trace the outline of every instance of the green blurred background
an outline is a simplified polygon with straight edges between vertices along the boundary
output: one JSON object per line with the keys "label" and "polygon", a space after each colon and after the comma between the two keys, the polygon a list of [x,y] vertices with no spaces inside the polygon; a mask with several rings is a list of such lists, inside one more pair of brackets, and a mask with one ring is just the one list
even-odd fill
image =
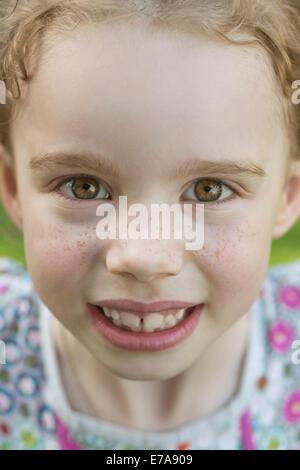
{"label": "green blurred background", "polygon": [[[18,230],[10,220],[0,203],[0,257],[10,257],[22,263],[26,267],[22,236]],[[272,265],[284,262],[289,262],[298,259],[300,260],[300,218],[297,223],[293,227],[286,235],[279,239],[273,241],[270,261],[270,265]]]}

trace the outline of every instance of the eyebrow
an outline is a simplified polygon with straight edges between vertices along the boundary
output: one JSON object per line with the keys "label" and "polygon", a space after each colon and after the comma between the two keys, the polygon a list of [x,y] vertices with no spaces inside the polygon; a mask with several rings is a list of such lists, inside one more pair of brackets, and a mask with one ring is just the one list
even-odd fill
{"label": "eyebrow", "polygon": [[49,170],[56,169],[60,167],[83,168],[97,172],[101,171],[102,172],[108,174],[117,178],[120,177],[120,172],[116,164],[115,164],[109,159],[101,155],[97,155],[91,152],[81,153],[71,152],[55,152],[49,153],[50,152],[33,157],[30,162],[29,166],[31,170]]}
{"label": "eyebrow", "polygon": [[176,177],[180,176],[187,177],[194,175],[198,173],[216,174],[225,175],[244,175],[264,177],[266,176],[265,170],[254,162],[247,161],[243,162],[235,160],[230,159],[225,159],[220,161],[214,160],[202,160],[194,158],[195,159],[190,159],[183,162],[172,172],[171,176]]}
{"label": "eyebrow", "polygon": [[[83,154],[79,153],[61,152],[47,153],[33,157],[30,163],[30,169],[35,170],[52,170],[60,167],[83,168],[93,171],[100,172],[110,175],[116,178],[120,178],[121,172],[117,165],[108,158],[103,156],[89,152]],[[195,176],[198,173],[226,175],[245,175],[265,177],[266,173],[264,169],[253,162],[247,161],[245,162],[229,159],[219,161],[215,160],[204,160],[193,158],[184,161],[167,175],[174,178]]]}

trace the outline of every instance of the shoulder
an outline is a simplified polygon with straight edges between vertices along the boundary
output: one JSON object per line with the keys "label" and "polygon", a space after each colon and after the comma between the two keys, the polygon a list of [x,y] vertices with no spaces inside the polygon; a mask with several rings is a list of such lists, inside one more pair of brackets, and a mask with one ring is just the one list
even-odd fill
{"label": "shoulder", "polygon": [[32,368],[33,363],[36,363],[39,359],[39,339],[38,307],[32,282],[28,273],[20,263],[6,258],[0,258],[0,339],[3,346],[4,344],[4,367],[0,368],[2,375],[0,375],[0,387],[3,377],[16,371],[21,372],[22,368]]}
{"label": "shoulder", "polygon": [[[264,283],[262,299],[263,301],[265,320],[267,324],[267,341],[269,349],[275,359],[284,359],[287,364],[293,365],[292,356],[293,350],[297,345],[300,339],[300,260],[289,263],[284,263],[276,265],[270,268]],[[300,379],[300,364],[297,369],[298,379]]]}
{"label": "shoulder", "polygon": [[[44,368],[41,353],[39,317],[39,312],[37,298],[29,273],[20,263],[7,258],[0,258],[0,345],[4,344],[4,361],[0,362],[0,449],[37,449],[44,448],[44,437],[53,434],[53,410],[45,403],[43,393],[45,381]],[[49,422],[51,428],[49,432]]]}
{"label": "shoulder", "polygon": [[281,282],[279,283],[290,282],[295,283],[300,289],[300,259],[295,261],[286,263],[281,263],[270,267],[268,271],[268,277],[274,281]]}
{"label": "shoulder", "polygon": [[264,325],[263,347],[264,351],[264,375],[256,382],[256,391],[252,398],[253,406],[252,412],[257,442],[264,449],[276,448],[283,449],[300,449],[300,260],[289,263],[284,263],[273,266],[269,269],[263,285],[261,300],[261,313],[260,318]]}
{"label": "shoulder", "polygon": [[29,316],[33,309],[34,297],[34,289],[28,272],[21,263],[11,259],[1,257],[0,260],[0,339],[14,334],[14,326],[17,327],[21,320]]}
{"label": "shoulder", "polygon": [[291,320],[295,321],[295,327],[299,327],[300,315],[300,259],[295,262],[278,264],[269,268],[264,283],[262,291],[262,297],[264,302],[265,312],[268,320],[273,320],[276,318],[288,318]]}
{"label": "shoulder", "polygon": [[[284,263],[273,266],[269,269],[263,285],[262,294],[262,303],[264,318],[266,325],[266,341],[268,350],[272,357],[283,360],[290,361],[293,350],[300,338],[300,260],[289,263]],[[300,365],[297,371],[300,374]]]}

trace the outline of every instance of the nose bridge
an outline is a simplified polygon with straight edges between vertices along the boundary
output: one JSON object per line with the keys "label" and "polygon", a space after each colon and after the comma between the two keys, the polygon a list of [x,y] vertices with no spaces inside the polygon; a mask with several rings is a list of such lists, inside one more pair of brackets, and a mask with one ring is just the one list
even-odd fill
{"label": "nose bridge", "polygon": [[106,258],[106,267],[111,272],[120,274],[125,273],[133,275],[137,279],[144,282],[148,282],[154,279],[178,274],[182,266],[182,256],[180,248],[176,248],[174,244],[166,240],[142,240],[144,239],[133,240],[128,240],[124,241],[116,240],[112,243],[107,251]]}

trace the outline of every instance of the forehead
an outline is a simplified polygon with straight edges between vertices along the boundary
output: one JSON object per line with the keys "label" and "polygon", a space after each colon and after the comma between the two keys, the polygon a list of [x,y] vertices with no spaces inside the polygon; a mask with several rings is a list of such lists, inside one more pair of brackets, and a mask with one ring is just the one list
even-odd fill
{"label": "forehead", "polygon": [[22,126],[33,148],[40,144],[53,146],[68,143],[98,147],[109,143],[111,152],[121,155],[125,149],[142,154],[145,148],[154,153],[192,151],[196,148],[205,155],[213,153],[214,157],[228,153],[246,152],[251,155],[257,155],[274,140],[274,134],[278,134],[276,85],[268,59],[260,50],[250,47],[236,46],[214,41],[204,37],[199,38],[165,31],[155,32],[145,28],[110,25],[87,25],[70,32],[56,33],[56,40],[51,37],[51,48],[45,48],[24,100],[22,112]]}

